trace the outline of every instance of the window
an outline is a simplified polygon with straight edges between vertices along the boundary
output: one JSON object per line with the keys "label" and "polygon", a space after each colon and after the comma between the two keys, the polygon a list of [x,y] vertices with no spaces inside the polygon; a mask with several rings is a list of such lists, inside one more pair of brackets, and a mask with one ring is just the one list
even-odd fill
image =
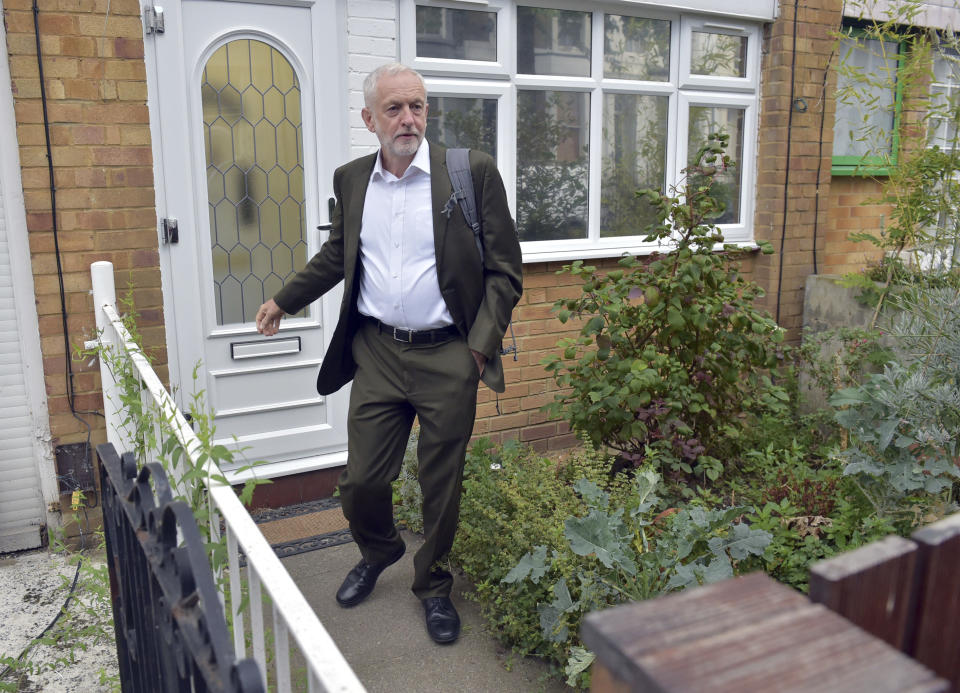
{"label": "window", "polygon": [[897,77],[901,44],[893,41],[866,37],[861,31],[848,26],[845,30],[846,36],[841,39],[837,89],[837,102],[834,128],[833,175],[885,175],[888,167],[896,164],[899,142],[898,134],[901,103]]}
{"label": "window", "polygon": [[960,104],[960,54],[952,47],[942,47],[934,53],[933,64],[933,76],[931,86],[931,104],[928,126],[930,145],[936,145],[943,149],[953,150],[957,148],[959,134],[956,126]]}
{"label": "window", "polygon": [[424,73],[429,95],[428,136],[446,145],[478,147],[496,156],[517,221],[526,261],[619,255],[623,251],[643,252],[647,226],[656,220],[654,211],[636,191],[647,187],[665,190],[676,184],[683,168],[709,133],[720,127],[730,135],[730,155],[737,165],[724,173],[718,192],[726,205],[721,224],[728,242],[749,242],[752,237],[753,189],[759,67],[759,23],[715,21],[699,15],[665,12],[624,3],[586,11],[583,5],[559,0],[554,4],[490,0],[484,5],[443,0],[401,0],[401,60]]}

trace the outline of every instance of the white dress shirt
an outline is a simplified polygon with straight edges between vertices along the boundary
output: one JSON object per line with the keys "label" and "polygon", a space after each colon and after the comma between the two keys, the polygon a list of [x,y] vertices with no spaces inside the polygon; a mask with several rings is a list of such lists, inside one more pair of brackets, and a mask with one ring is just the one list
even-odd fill
{"label": "white dress shirt", "polygon": [[452,324],[453,320],[440,292],[433,230],[429,146],[424,138],[411,164],[399,179],[383,167],[380,153],[371,175],[365,198],[360,238],[360,259],[362,268],[358,300],[358,311],[395,327],[416,330],[432,329]]}

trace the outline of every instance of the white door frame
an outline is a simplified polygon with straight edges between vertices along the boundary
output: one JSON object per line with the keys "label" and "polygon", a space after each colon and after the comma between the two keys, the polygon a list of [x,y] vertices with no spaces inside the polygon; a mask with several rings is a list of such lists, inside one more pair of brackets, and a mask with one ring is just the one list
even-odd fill
{"label": "white door frame", "polygon": [[[158,228],[158,242],[170,384],[175,388],[174,397],[183,409],[192,390],[192,375],[195,364],[185,362],[178,339],[184,327],[178,324],[172,284],[174,258],[171,246],[163,244],[159,224],[163,218],[177,215],[168,211],[166,175],[177,175],[174,167],[165,163],[163,143],[164,131],[161,124],[161,106],[158,101],[160,67],[154,41],[175,41],[182,44],[182,35],[144,36],[146,73]],[[332,74],[330,81],[336,85],[333,95],[313,88],[314,112],[323,121],[318,156],[309,158],[337,165],[349,159],[347,48],[346,44],[347,22],[346,2],[342,0],[258,0],[265,5],[308,7],[318,3],[333,3],[337,21],[325,24],[320,21],[320,13],[314,13],[314,35],[325,38],[313,46],[314,74]],[[335,454],[311,458],[303,463],[295,461],[269,464],[269,476],[280,476],[346,464],[346,449]],[[327,327],[325,334],[331,337],[338,318],[338,306],[331,301],[324,301],[320,318]],[[181,27],[182,3],[191,0],[168,0],[162,4],[164,15],[176,18],[170,24]],[[234,484],[257,474],[255,468],[246,472],[225,474]],[[324,197],[317,202],[322,207],[319,217],[326,220],[326,202]]]}
{"label": "white door frame", "polygon": [[[11,146],[0,159],[0,190],[4,196],[3,204],[18,326],[27,400],[34,432],[33,441],[34,456],[48,529],[61,527],[61,515],[51,507],[60,500],[53,452],[43,368],[31,257],[29,248],[18,146]],[[0,22],[0,121],[0,133],[16,144],[16,123],[4,23]],[[0,16],[4,9],[0,0]]]}

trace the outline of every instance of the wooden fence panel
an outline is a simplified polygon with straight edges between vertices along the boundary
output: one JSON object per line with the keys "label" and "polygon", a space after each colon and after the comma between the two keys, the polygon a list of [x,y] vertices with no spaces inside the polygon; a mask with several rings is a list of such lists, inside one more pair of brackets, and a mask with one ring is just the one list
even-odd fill
{"label": "wooden fence panel", "polygon": [[912,537],[918,546],[917,562],[918,588],[917,616],[914,636],[906,651],[942,677],[950,681],[954,692],[960,691],[960,512],[915,532]]}
{"label": "wooden fence panel", "polygon": [[893,536],[821,562],[811,567],[809,595],[812,601],[821,603],[863,629],[902,651],[906,651],[916,603],[916,579],[915,574],[917,547],[912,541]]}

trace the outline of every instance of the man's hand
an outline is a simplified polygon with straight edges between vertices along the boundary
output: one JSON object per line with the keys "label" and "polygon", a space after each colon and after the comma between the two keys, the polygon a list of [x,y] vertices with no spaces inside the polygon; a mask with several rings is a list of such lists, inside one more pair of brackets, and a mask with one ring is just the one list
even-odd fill
{"label": "man's hand", "polygon": [[272,298],[260,306],[256,316],[256,324],[258,332],[267,336],[274,336],[279,330],[280,320],[285,313]]}
{"label": "man's hand", "polygon": [[477,365],[478,373],[482,375],[485,365],[487,358],[485,355],[475,350],[471,349],[471,353]]}

